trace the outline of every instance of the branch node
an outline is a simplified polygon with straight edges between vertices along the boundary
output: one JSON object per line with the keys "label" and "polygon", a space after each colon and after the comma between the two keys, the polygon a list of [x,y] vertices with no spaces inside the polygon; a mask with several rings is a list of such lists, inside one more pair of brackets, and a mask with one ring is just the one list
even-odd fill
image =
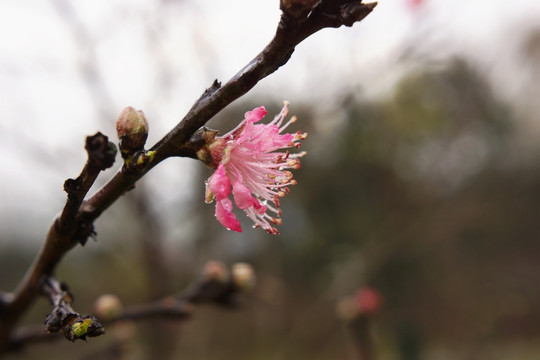
{"label": "branch node", "polygon": [[42,294],[48,297],[53,307],[52,311],[47,316],[45,321],[46,329],[49,333],[55,333],[62,330],[66,339],[73,342],[79,339],[86,341],[86,337],[94,337],[99,336],[105,333],[104,329],[100,322],[93,316],[82,316],[71,308],[71,304],[73,301],[73,296],[69,291],[67,285],[61,282],[53,276],[44,276],[40,283],[40,289]]}
{"label": "branch node", "polygon": [[280,0],[280,8],[284,14],[290,15],[294,18],[302,18],[307,16],[313,7],[322,0]]}
{"label": "branch node", "polygon": [[361,0],[321,0],[317,1],[311,0],[281,0],[281,7],[283,14],[280,23],[279,30],[289,33],[296,33],[299,35],[298,42],[318,31],[324,28],[337,28],[343,25],[350,27],[356,22],[360,21],[364,18],[374,9],[377,4],[376,2],[364,4]]}
{"label": "branch node", "polygon": [[112,166],[114,162],[117,150],[115,144],[109,141],[108,142],[108,137],[104,135],[100,132],[99,132],[92,136],[88,136],[86,139],[85,149],[87,150],[88,156],[88,162],[100,170],[104,170]]}
{"label": "branch node", "polygon": [[211,86],[205,90],[202,96],[203,98],[211,95],[216,92],[220,87],[221,89],[221,82],[216,79],[215,79]]}
{"label": "branch node", "polygon": [[372,3],[363,4],[360,2],[350,2],[352,3],[347,3],[341,6],[340,11],[340,19],[342,23],[346,26],[351,27],[354,23],[362,20],[374,9],[377,4],[376,2]]}
{"label": "branch node", "polygon": [[73,193],[80,191],[82,182],[80,177],[76,179],[70,179],[72,178],[67,179],[64,183],[64,190],[68,195],[68,197],[76,195]]}
{"label": "branch node", "polygon": [[77,231],[73,237],[74,241],[78,242],[81,246],[83,246],[87,243],[88,239],[89,238],[91,238],[95,241],[97,241],[97,233],[93,224],[93,222],[85,221],[81,221],[78,225]]}
{"label": "branch node", "polygon": [[146,151],[142,150],[137,152],[133,154],[129,157],[125,158],[123,170],[129,173],[135,174],[143,171],[151,164],[154,159],[156,152],[152,150]]}

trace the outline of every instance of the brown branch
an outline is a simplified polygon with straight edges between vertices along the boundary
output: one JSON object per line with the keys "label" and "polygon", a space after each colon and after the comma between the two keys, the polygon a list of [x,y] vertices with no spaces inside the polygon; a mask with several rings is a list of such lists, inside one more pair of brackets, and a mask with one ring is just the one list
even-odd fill
{"label": "brown branch", "polygon": [[355,345],[357,352],[358,360],[375,360],[375,355],[372,336],[371,333],[371,329],[372,315],[360,315],[349,324],[349,329]]}
{"label": "brown branch", "polygon": [[60,215],[50,227],[43,247],[13,295],[3,301],[3,305],[0,309],[0,354],[9,343],[11,330],[16,322],[33,302],[38,294],[45,278],[52,274],[55,268],[65,253],[75,246],[77,242],[84,244],[87,237],[93,234],[92,222],[87,222],[87,214],[95,212],[92,208],[82,203],[84,198],[100,171],[112,166],[116,150],[113,144],[109,142],[107,137],[98,132],[95,136],[87,137],[85,147],[88,154],[88,159],[79,177],[74,180],[70,179],[66,181],[64,187],[68,195],[65,207]]}
{"label": "brown branch", "polygon": [[11,351],[9,352],[19,351],[29,344],[48,342],[54,341],[60,338],[58,333],[53,333],[47,332],[43,326],[38,326],[35,325],[31,326],[27,326],[20,329],[13,335],[6,347],[5,351]]}
{"label": "brown branch", "polygon": [[[352,26],[353,20],[359,21],[369,14],[377,3],[364,4],[359,0],[328,0],[322,2],[309,14],[301,17],[285,12],[283,13],[274,38],[259,54],[223,86],[216,80],[201,96],[195,103],[180,123],[150,149],[156,153],[154,159],[146,168],[134,173],[118,172],[115,177],[90,199],[89,203],[96,209],[103,211],[114,202],[117,198],[134,185],[137,180],[161,161],[172,156],[196,157],[196,150],[204,144],[195,132],[207,123],[211,118],[228,105],[252,89],[258,82],[272,73],[287,62],[298,44],[310,35],[325,27],[338,27],[342,25]],[[350,9],[351,15],[344,11]]]}
{"label": "brown branch", "polygon": [[[125,320],[129,320],[138,321],[148,319],[165,318],[177,321],[183,321],[188,319],[193,312],[193,308],[188,302],[178,299],[177,297],[171,296],[152,302],[138,305],[125,309],[122,313],[115,317],[101,322],[106,326]],[[13,352],[22,350],[26,346],[36,343],[55,341],[60,339],[59,332],[48,332],[43,326],[29,325],[17,331],[10,339],[3,352]]]}
{"label": "brown branch", "polygon": [[83,316],[72,309],[71,304],[73,297],[65,284],[60,282],[54,277],[51,276],[43,278],[41,285],[41,290],[42,294],[48,297],[53,307],[51,312],[47,317],[45,323],[47,332],[54,333],[62,330],[66,338],[73,342],[79,339],[86,340],[86,337],[96,337],[105,333],[105,332],[100,322],[92,316]]}
{"label": "brown branch", "polygon": [[[77,231],[76,227],[77,223],[75,220],[85,196],[101,171],[105,170],[113,165],[116,153],[116,147],[113,143],[109,142],[107,136],[98,132],[97,134],[87,137],[85,146],[88,156],[87,161],[81,173],[77,179],[67,179],[64,184],[64,189],[68,195],[67,201],[57,223],[58,232],[62,234],[72,235]],[[84,236],[78,239],[83,245],[88,237]]]}
{"label": "brown branch", "polygon": [[[282,0],[281,6],[283,13],[274,38],[259,54],[223,86],[217,81],[203,93],[180,123],[152,147],[153,157],[147,166],[127,171],[124,167],[100,190],[86,202],[80,203],[87,190],[86,185],[91,184],[95,178],[90,173],[86,181],[81,179],[81,183],[85,184],[81,191],[76,193],[66,205],[64,219],[56,220],[51,226],[44,245],[26,276],[21,282],[12,299],[4,303],[0,310],[0,354],[4,351],[9,342],[10,335],[15,324],[32,303],[38,293],[38,284],[44,274],[51,274],[62,257],[68,251],[78,242],[84,243],[87,237],[93,234],[93,221],[152,168],[164,159],[173,156],[182,156],[195,157],[195,152],[202,144],[195,134],[204,124],[225,107],[246,93],[262,79],[268,76],[288,61],[297,45],[306,38],[321,29],[328,27],[351,26],[356,22],[361,20],[372,11],[377,3],[363,4],[361,0],[320,0],[313,8],[310,1],[299,1],[306,4],[302,11],[288,7],[287,3],[298,3],[298,0]],[[80,209],[76,209],[76,204],[81,204]],[[73,184],[67,184],[69,189]]]}
{"label": "brown branch", "polygon": [[[101,307],[96,303],[96,315],[82,318],[91,318],[98,324],[102,323],[108,325],[127,320],[139,321],[158,318],[162,318],[174,321],[184,321],[190,318],[194,311],[195,305],[212,304],[227,308],[236,308],[238,304],[238,295],[251,289],[255,282],[254,273],[250,266],[245,264],[237,264],[233,266],[231,276],[223,263],[212,261],[206,264],[198,281],[183,293],[166,297],[147,303],[132,306],[123,310],[117,309],[113,311],[108,310],[97,310]],[[5,351],[18,351],[30,344],[58,339],[57,332],[63,327],[61,324],[65,318],[70,318],[74,314],[78,315],[70,306],[70,296],[64,285],[54,278],[49,278],[44,282],[43,292],[50,300],[53,305],[53,310],[47,319],[46,323],[51,323],[49,333],[41,326],[28,326],[19,330],[11,339]],[[86,336],[97,336],[103,333],[103,328],[99,327]],[[48,320],[52,315],[57,319]],[[118,313],[112,316],[107,313]],[[246,274],[245,267],[249,269]]]}
{"label": "brown branch", "polygon": [[185,142],[201,127],[210,119],[225,107],[252,89],[258,82],[274,72],[289,60],[296,46],[302,41],[314,33],[326,27],[352,26],[354,22],[362,20],[366,16],[374,9],[377,3],[363,4],[361,0],[326,0],[321,2],[307,14],[288,13],[286,8],[283,13],[274,38],[259,54],[223,86],[216,80],[203,94],[192,107],[182,121],[158,143],[152,149],[159,153],[155,156],[159,159],[185,153]]}
{"label": "brown branch", "polygon": [[[238,295],[243,292],[250,289],[253,285],[255,280],[252,268],[246,264],[237,264],[233,266],[231,276],[223,263],[215,261],[210,261],[205,265],[200,278],[197,282],[181,294],[174,296],[168,296],[156,301],[136,306],[126,309],[120,314],[114,317],[107,319],[103,319],[106,324],[128,319],[131,320],[138,320],[158,317],[188,319],[193,312],[194,305],[209,304],[214,304],[222,307],[231,308],[236,308],[238,305]],[[244,271],[246,267],[249,269],[247,273]]]}

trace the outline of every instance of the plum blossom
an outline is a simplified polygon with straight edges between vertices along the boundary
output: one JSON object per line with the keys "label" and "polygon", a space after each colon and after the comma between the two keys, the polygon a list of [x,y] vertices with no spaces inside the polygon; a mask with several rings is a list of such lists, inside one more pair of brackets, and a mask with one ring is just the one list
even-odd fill
{"label": "plum blossom", "polygon": [[203,151],[198,154],[200,158],[205,160],[215,171],[206,182],[206,203],[216,202],[215,215],[218,221],[228,229],[238,232],[242,231],[240,223],[233,212],[233,200],[237,207],[245,212],[254,223],[254,227],[260,227],[272,234],[280,234],[274,225],[282,224],[279,198],[284,197],[289,191],[289,186],[297,184],[290,170],[300,168],[299,158],[305,155],[305,152],[291,154],[287,149],[300,147],[300,141],[307,137],[306,132],[284,133],[285,129],[296,120],[296,116],[283,123],[288,114],[288,104],[286,101],[281,111],[269,124],[257,124],[267,113],[263,105],[245,113],[245,118],[235,129],[222,136],[213,138]]}

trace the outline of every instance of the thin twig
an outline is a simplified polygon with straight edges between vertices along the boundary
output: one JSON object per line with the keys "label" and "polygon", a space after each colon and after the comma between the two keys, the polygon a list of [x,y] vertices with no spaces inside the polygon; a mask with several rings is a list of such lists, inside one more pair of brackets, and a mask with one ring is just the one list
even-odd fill
{"label": "thin twig", "polygon": [[370,315],[362,315],[355,319],[349,324],[350,332],[357,350],[358,360],[375,360],[375,354],[374,352],[372,336],[370,332],[372,319]]}
{"label": "thin twig", "polygon": [[[60,233],[71,235],[77,230],[75,221],[84,198],[95,181],[100,172],[112,166],[116,153],[116,146],[108,141],[108,137],[98,132],[97,134],[87,137],[85,146],[88,156],[87,162],[78,178],[65,180],[64,189],[68,195],[66,204],[58,220],[57,226]],[[87,237],[80,239],[84,243]]]}
{"label": "thin twig", "polygon": [[19,351],[29,344],[48,342],[53,341],[60,338],[58,333],[53,333],[47,332],[43,326],[38,326],[35,325],[31,326],[27,326],[20,329],[14,334],[10,340],[6,351]]}
{"label": "thin twig", "polygon": [[79,339],[86,340],[86,337],[96,337],[105,333],[101,324],[94,316],[82,316],[71,307],[71,302],[73,301],[73,297],[65,284],[61,282],[53,276],[43,277],[41,285],[42,294],[48,297],[53,307],[51,312],[47,317],[45,322],[47,331],[53,333],[58,332],[62,330],[66,338],[73,342]]}
{"label": "thin twig", "polygon": [[[238,295],[247,290],[234,275],[229,278],[227,269],[219,268],[218,272],[222,275],[215,275],[215,262],[209,262],[213,266],[213,270],[208,271],[208,266],[203,270],[203,274],[196,283],[181,294],[165,297],[158,300],[133,306],[126,308],[116,315],[110,317],[102,316],[96,323],[102,323],[106,326],[128,320],[138,321],[159,318],[175,321],[184,321],[190,318],[194,311],[195,305],[212,304],[232,309],[238,306]],[[11,338],[6,351],[17,351],[28,345],[33,343],[50,341],[60,338],[57,332],[47,332],[43,326],[32,325],[21,329]],[[68,317],[73,313],[78,315],[69,305],[69,295],[64,285],[53,277],[44,282],[43,290],[53,305],[53,311],[51,315],[57,310],[58,320]]]}
{"label": "thin twig", "polygon": [[88,159],[79,177],[75,180],[70,179],[66,181],[65,188],[68,195],[65,207],[59,217],[51,224],[43,247],[25,276],[14,293],[5,301],[0,309],[0,354],[10,342],[11,330],[17,321],[32,303],[39,294],[45,278],[52,274],[55,268],[65,253],[75,246],[78,242],[83,244],[89,236],[93,234],[93,223],[86,221],[86,214],[94,211],[89,206],[83,203],[83,199],[100,171],[113,165],[116,148],[101,132],[93,136],[87,137],[85,147],[88,154]]}

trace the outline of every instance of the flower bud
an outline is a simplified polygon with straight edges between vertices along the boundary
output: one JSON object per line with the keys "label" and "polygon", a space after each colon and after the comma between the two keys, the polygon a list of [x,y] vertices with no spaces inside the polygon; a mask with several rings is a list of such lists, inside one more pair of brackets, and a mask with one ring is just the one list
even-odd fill
{"label": "flower bud", "polygon": [[222,262],[218,261],[210,261],[205,264],[202,272],[202,276],[204,281],[216,281],[221,283],[225,283],[229,281],[230,275],[228,270]]}
{"label": "flower bud", "polygon": [[110,294],[106,294],[99,297],[96,301],[94,307],[94,313],[97,318],[101,320],[106,321],[114,318],[118,316],[122,313],[122,305],[118,297],[114,295]]}
{"label": "flower bud", "polygon": [[376,289],[369,287],[364,287],[356,292],[355,296],[355,300],[359,309],[362,314],[371,315],[376,313],[380,308],[382,304],[381,294]]}
{"label": "flower bud", "polygon": [[256,282],[256,278],[255,273],[253,268],[250,264],[244,263],[238,263],[232,266],[232,280],[234,284],[239,290],[244,291],[249,291],[255,286]]}
{"label": "flower bud", "polygon": [[339,300],[336,306],[336,315],[342,320],[346,322],[352,321],[360,315],[360,311],[354,297],[348,296]]}
{"label": "flower bud", "polygon": [[149,151],[142,151],[138,152],[131,157],[125,159],[125,166],[128,170],[133,171],[139,171],[147,167],[153,160],[155,156],[156,152],[151,150]]}
{"label": "flower bud", "polygon": [[74,335],[78,338],[83,338],[87,334],[89,326],[93,323],[91,318],[85,318],[87,319],[74,321],[71,327],[72,330]]}
{"label": "flower bud", "polygon": [[136,110],[132,107],[126,107],[119,116],[116,123],[117,134],[120,141],[120,149],[123,157],[126,158],[134,153],[143,149],[148,135],[149,127],[143,112],[140,110]]}
{"label": "flower bud", "polygon": [[336,313],[338,317],[344,321],[349,322],[354,320],[357,318],[370,316],[376,314],[382,305],[382,299],[379,291],[371,287],[364,287],[360,289],[353,295],[345,297],[339,300],[336,306]]}

